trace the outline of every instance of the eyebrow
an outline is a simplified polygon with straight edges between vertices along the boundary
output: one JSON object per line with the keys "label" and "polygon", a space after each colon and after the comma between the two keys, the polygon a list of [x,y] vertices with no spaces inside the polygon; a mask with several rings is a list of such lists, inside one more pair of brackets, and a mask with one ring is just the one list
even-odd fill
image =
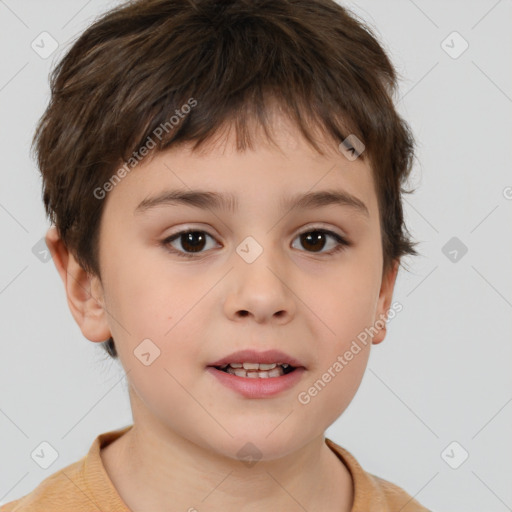
{"label": "eyebrow", "polygon": [[[134,214],[141,214],[157,207],[182,204],[203,209],[222,210],[233,214],[237,212],[239,202],[234,194],[197,190],[166,190],[157,195],[146,198],[136,207]],[[310,192],[286,197],[281,200],[280,207],[284,210],[311,209],[334,205],[348,207],[368,218],[369,210],[362,200],[347,192],[340,190],[323,190],[325,191]]]}

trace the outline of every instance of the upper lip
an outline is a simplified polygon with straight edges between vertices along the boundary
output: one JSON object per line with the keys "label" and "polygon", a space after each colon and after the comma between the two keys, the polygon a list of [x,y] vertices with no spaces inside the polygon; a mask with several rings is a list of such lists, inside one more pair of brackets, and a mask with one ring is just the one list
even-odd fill
{"label": "upper lip", "polygon": [[305,366],[297,359],[279,350],[268,350],[263,352],[251,349],[244,349],[246,350],[237,351],[214,362],[209,364],[208,366],[223,366],[232,363],[245,363],[243,362],[270,364],[275,363],[286,363],[296,368],[303,367]]}

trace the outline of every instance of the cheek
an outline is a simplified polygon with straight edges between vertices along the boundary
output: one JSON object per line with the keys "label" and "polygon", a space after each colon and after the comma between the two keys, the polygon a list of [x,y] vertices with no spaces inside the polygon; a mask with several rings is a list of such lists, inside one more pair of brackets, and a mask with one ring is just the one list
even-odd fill
{"label": "cheek", "polygon": [[325,420],[327,426],[343,412],[355,395],[363,377],[368,361],[371,345],[371,332],[380,285],[375,269],[362,264],[347,269],[340,266],[339,271],[330,275],[329,280],[310,282],[309,294],[311,309],[315,312],[313,316],[315,324],[315,366],[305,386],[301,388],[304,400],[297,400],[311,414],[317,414]]}
{"label": "cheek", "polygon": [[141,364],[133,357],[149,351],[154,361],[152,371],[161,371],[170,378],[165,372],[165,368],[181,382],[187,379],[196,378],[204,369],[204,345],[213,341],[208,338],[208,328],[204,325],[209,322],[208,315],[212,308],[205,310],[206,301],[200,301],[212,285],[206,280],[173,271],[171,275],[165,275],[165,267],[159,271],[155,268],[142,271],[125,267],[116,270],[117,275],[114,281],[117,287],[111,294],[112,315],[116,318],[110,322],[114,339],[119,339],[118,350],[121,360],[130,367],[132,362]]}
{"label": "cheek", "polygon": [[340,351],[345,349],[352,339],[372,325],[377,305],[380,286],[375,270],[361,265],[348,268],[340,266],[339,270],[330,274],[327,278],[309,283],[309,291],[304,296],[309,298],[312,309],[315,313],[321,327],[321,331],[316,331],[325,342],[324,353],[332,355],[333,351]]}
{"label": "cheek", "polygon": [[330,360],[313,372],[309,379],[298,391],[296,398],[299,411],[304,415],[305,421],[311,418],[317,418],[317,421],[321,422],[320,426],[323,431],[334,423],[337,419],[346,409],[353,399],[361,383],[368,360],[370,346],[361,344],[356,354],[351,353],[349,362],[344,355],[347,351],[336,352]]}
{"label": "cheek", "polygon": [[205,408],[210,411],[214,406],[203,399],[199,402],[192,398],[199,395],[199,391],[194,388],[197,379],[190,378],[190,370],[182,369],[178,366],[170,366],[163,355],[149,367],[133,364],[129,375],[130,387],[130,399],[132,406],[132,411],[135,422],[152,422],[156,419],[182,437],[204,445],[204,439],[209,437],[200,431],[204,428],[214,431],[217,426],[209,415],[205,413]]}

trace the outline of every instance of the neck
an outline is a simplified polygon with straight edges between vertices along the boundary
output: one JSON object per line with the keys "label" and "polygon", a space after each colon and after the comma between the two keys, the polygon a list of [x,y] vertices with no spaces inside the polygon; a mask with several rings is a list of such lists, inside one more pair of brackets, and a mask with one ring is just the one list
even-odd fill
{"label": "neck", "polygon": [[275,460],[257,460],[246,463],[222,456],[212,450],[207,450],[167,429],[163,431],[152,425],[150,430],[135,424],[128,432],[100,452],[108,474],[123,500],[133,512],[169,510],[169,503],[176,510],[214,510],[254,512],[264,510],[296,511],[300,507],[309,510],[339,511],[350,512],[353,501],[351,475],[342,462],[326,444],[324,436],[318,436],[297,451]]}

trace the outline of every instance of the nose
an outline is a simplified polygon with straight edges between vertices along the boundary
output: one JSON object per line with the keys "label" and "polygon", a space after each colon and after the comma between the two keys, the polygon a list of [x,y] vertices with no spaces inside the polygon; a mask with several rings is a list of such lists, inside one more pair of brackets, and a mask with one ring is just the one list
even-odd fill
{"label": "nose", "polygon": [[295,316],[296,300],[293,290],[292,268],[282,259],[278,258],[277,254],[270,249],[265,249],[254,261],[246,260],[238,254],[234,254],[234,268],[229,274],[226,291],[226,298],[224,305],[226,315],[232,320],[238,321],[243,318],[250,317],[257,323],[263,323],[268,322],[282,324],[288,323]]}

